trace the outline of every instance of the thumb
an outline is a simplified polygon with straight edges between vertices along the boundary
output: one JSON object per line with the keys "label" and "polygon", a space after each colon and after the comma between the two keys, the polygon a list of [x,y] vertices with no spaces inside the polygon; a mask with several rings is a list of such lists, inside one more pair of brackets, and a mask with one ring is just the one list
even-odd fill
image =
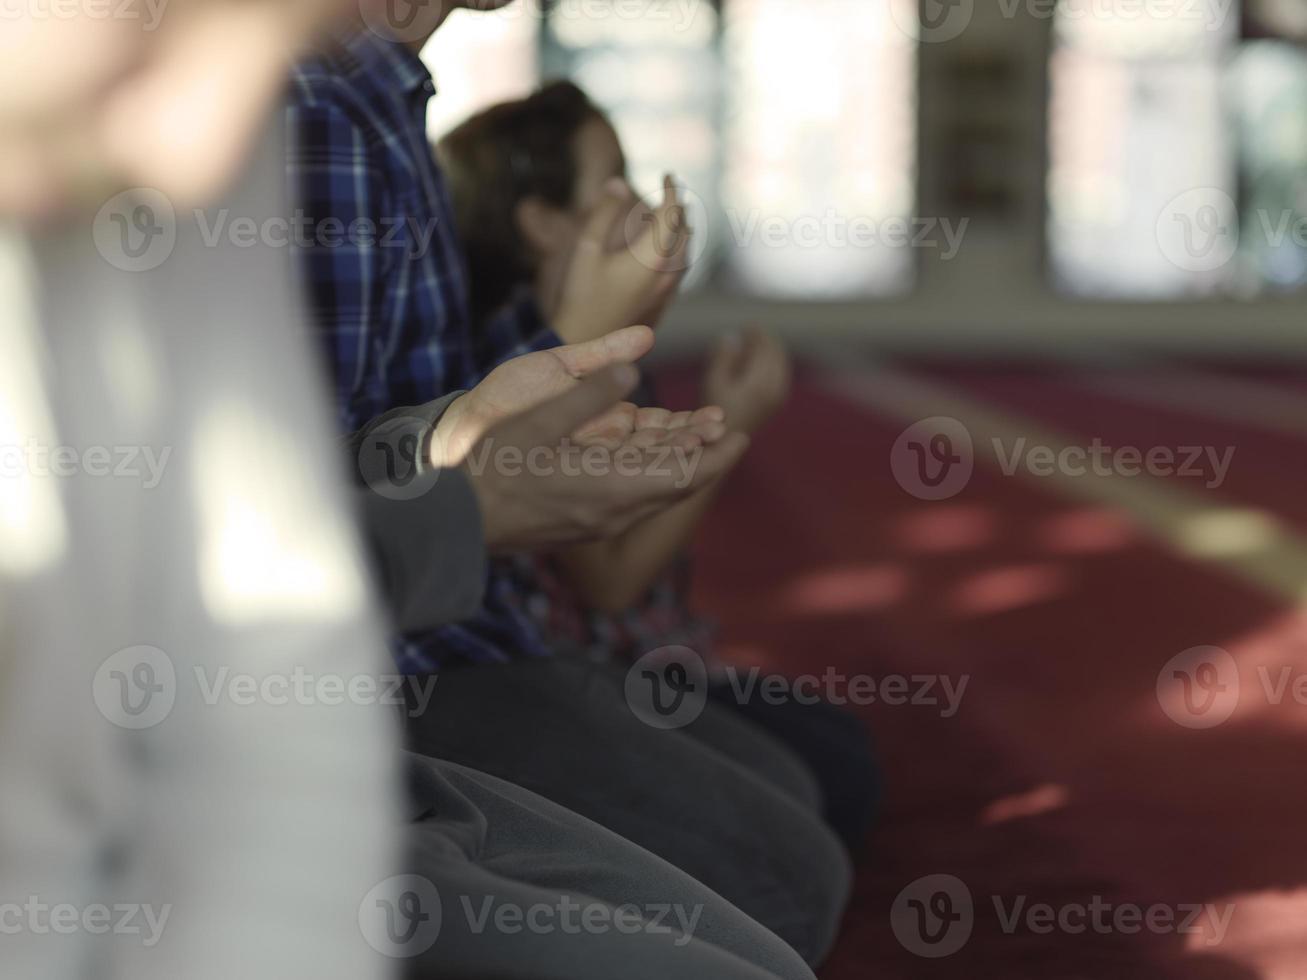
{"label": "thumb", "polygon": [[567,372],[578,379],[614,365],[633,363],[646,355],[653,348],[655,340],[653,331],[648,326],[630,326],[589,341],[556,348],[553,352],[563,363]]}
{"label": "thumb", "polygon": [[695,460],[696,468],[692,476],[694,490],[706,486],[721,478],[738,464],[751,444],[748,436],[739,432],[732,432],[714,444],[702,448]]}
{"label": "thumb", "polygon": [[720,341],[709,362],[705,381],[710,385],[720,385],[729,382],[738,372],[738,366],[742,358],[745,346],[743,338],[739,332],[731,332]]}
{"label": "thumb", "polygon": [[613,407],[630,393],[638,381],[638,372],[633,366],[624,364],[600,372],[587,378],[565,393],[531,410],[529,417],[533,425],[532,435],[536,444],[545,445],[557,443]]}

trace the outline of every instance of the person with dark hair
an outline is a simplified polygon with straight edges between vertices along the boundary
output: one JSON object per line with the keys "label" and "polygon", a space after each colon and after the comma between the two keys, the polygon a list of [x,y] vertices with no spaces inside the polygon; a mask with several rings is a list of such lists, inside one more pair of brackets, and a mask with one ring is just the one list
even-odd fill
{"label": "person with dark hair", "polygon": [[[551,331],[528,339],[473,331],[465,259],[456,236],[445,183],[427,144],[424,109],[436,86],[417,52],[459,2],[414,6],[410,23],[345,30],[295,68],[288,109],[288,172],[306,227],[295,249],[309,300],[313,331],[333,381],[339,428],[351,436],[352,453],[408,448],[419,470],[471,464],[467,451],[497,415],[524,413],[589,372],[590,362],[634,362],[653,342],[648,327],[627,327],[670,295],[681,275],[688,234],[672,192],[627,249],[609,250],[610,228],[593,225],[580,240],[557,323],[576,341],[563,345]],[[774,932],[810,963],[822,959],[834,940],[851,882],[847,854],[816,812],[814,778],[791,751],[712,704],[687,731],[661,731],[643,723],[625,704],[621,671],[557,658],[532,620],[514,608],[516,591],[497,565],[486,578],[486,601],[470,621],[404,635],[398,659],[406,673],[441,672],[430,704],[407,715],[409,745],[423,755],[468,767],[543,796],[667,860]],[[720,410],[710,406],[699,415],[626,411],[634,429],[693,430],[704,457],[687,470],[687,494],[728,466],[746,448],[747,436],[726,431]],[[480,10],[502,5],[478,0]]]}
{"label": "person with dark hair", "polygon": [[[492,106],[453,129],[435,149],[448,175],[457,222],[468,257],[472,303],[482,343],[527,342],[573,326],[565,308],[573,279],[586,260],[586,236],[596,228],[616,229],[605,247],[615,250],[650,217],[628,183],[626,159],[618,135],[608,118],[577,85],[557,80],[524,99]],[[628,663],[649,652],[670,646],[686,646],[711,663],[712,627],[692,612],[688,599],[689,569],[685,551],[721,484],[717,480],[686,501],[653,516],[615,538],[513,562],[521,610],[534,616],[549,643],[595,660]],[[854,717],[825,704],[768,703],[756,697],[744,699],[726,682],[711,687],[713,701],[732,708],[790,746],[819,777],[826,816],[851,850],[859,849],[873,816],[878,789],[867,732]],[[782,406],[789,386],[789,360],[777,340],[758,330],[722,342],[704,375],[704,397],[725,409],[728,427],[751,436]],[[656,324],[662,308],[646,310],[647,323]],[[644,400],[656,400],[646,382]],[[656,298],[661,305],[672,297],[670,291]]]}

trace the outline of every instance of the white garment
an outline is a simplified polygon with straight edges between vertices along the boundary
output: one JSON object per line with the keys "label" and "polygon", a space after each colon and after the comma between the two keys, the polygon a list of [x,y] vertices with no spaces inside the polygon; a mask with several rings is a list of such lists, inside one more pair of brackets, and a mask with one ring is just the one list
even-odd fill
{"label": "white garment", "polygon": [[[391,963],[368,944],[359,916],[369,892],[396,871],[397,735],[390,712],[365,682],[390,664],[344,501],[327,411],[302,337],[286,249],[267,242],[250,248],[212,230],[236,219],[286,215],[282,146],[269,138],[224,211],[146,215],[177,237],[164,262],[148,272],[121,271],[110,246],[116,228],[102,215],[32,241],[28,273],[17,233],[0,228],[0,446],[6,453],[0,479],[0,850],[0,976],[9,980],[284,980],[295,977],[371,980],[389,975]],[[59,476],[48,450],[61,445],[68,476]],[[48,908],[68,905],[57,924]]]}

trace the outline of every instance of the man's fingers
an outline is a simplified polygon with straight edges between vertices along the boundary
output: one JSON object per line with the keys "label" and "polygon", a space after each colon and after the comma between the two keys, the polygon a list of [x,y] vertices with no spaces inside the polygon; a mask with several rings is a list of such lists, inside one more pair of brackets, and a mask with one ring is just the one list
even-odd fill
{"label": "man's fingers", "polygon": [[547,445],[555,444],[601,416],[629,394],[638,382],[638,372],[633,366],[623,364],[599,372],[587,377],[569,391],[533,409],[524,417],[534,444]]}
{"label": "man's fingers", "polygon": [[647,428],[636,431],[627,442],[628,445],[641,449],[650,449],[666,444],[675,445],[678,434],[665,428]]}
{"label": "man's fingers", "polygon": [[693,412],[688,424],[695,425],[713,422],[726,422],[726,413],[724,409],[719,406],[713,405],[701,408]]}
{"label": "man's fingers", "polygon": [[619,445],[631,436],[635,429],[635,420],[638,409],[635,405],[628,402],[616,405],[598,417],[584,424],[572,434],[571,439],[582,444]]}
{"label": "man's fingers", "polygon": [[730,429],[724,421],[707,421],[698,423],[674,431],[687,433],[699,439],[706,444],[713,444],[724,438]]}
{"label": "man's fingers", "polygon": [[551,352],[562,361],[567,372],[577,379],[617,364],[631,364],[645,356],[654,347],[655,335],[648,326],[637,325],[620,329],[593,340],[556,348]]}
{"label": "man's fingers", "polygon": [[639,409],[636,419],[636,430],[643,430],[651,428],[667,429],[672,425],[673,413],[666,409],[657,407],[647,407]]}

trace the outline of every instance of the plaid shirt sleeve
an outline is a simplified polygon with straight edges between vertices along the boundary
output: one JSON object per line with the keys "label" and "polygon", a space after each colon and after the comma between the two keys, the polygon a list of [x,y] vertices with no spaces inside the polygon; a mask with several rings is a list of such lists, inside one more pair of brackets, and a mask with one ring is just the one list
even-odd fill
{"label": "plaid shirt sleeve", "polygon": [[387,250],[379,246],[387,207],[387,195],[381,174],[370,156],[364,131],[345,113],[335,106],[300,102],[288,106],[288,175],[297,209],[294,228],[297,266],[305,287],[319,348],[331,352],[327,358],[341,431],[355,432],[389,407],[371,335],[387,316]]}
{"label": "plaid shirt sleeve", "polygon": [[561,346],[565,343],[546,321],[531,291],[527,290],[522,292],[486,321],[483,338],[484,347],[479,360],[487,373],[506,361],[516,357]]}

